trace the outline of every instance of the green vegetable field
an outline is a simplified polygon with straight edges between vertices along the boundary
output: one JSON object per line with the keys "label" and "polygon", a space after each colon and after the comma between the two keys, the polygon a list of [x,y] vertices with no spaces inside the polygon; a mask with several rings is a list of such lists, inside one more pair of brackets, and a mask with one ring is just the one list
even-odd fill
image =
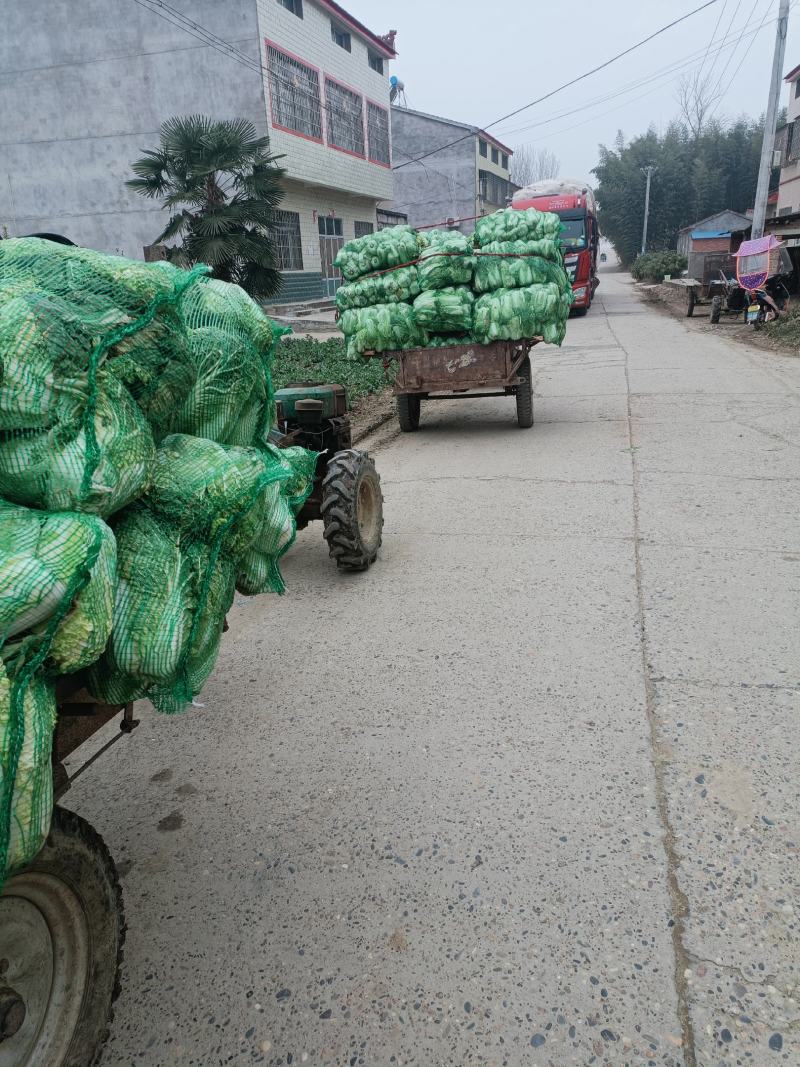
{"label": "green vegetable field", "polygon": [[342,384],[346,387],[350,404],[362,396],[379,392],[390,384],[394,376],[391,370],[385,371],[381,359],[348,358],[345,352],[345,342],[343,338],[335,337],[320,341],[308,337],[293,339],[284,338],[277,347],[272,371],[275,388],[280,388],[292,382],[313,381]]}

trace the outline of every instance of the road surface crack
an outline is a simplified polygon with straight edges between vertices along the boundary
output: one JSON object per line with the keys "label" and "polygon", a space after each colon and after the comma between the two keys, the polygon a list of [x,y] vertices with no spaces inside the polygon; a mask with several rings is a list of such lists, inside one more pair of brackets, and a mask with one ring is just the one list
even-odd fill
{"label": "road surface crack", "polygon": [[667,866],[667,886],[671,907],[673,924],[671,928],[674,959],[674,980],[685,1067],[697,1067],[695,1040],[689,1002],[689,986],[687,974],[691,972],[691,958],[685,946],[685,930],[689,909],[688,900],[679,883],[678,872],[680,861],[676,835],[670,820],[665,771],[667,761],[661,748],[656,710],[656,690],[654,681],[650,673],[642,575],[640,514],[640,476],[635,439],[628,351],[614,329],[604,304],[603,309],[609,331],[625,357],[624,367],[627,395],[627,423],[632,475],[633,540],[637,604],[637,619],[645,696],[645,705],[649,729],[651,754],[654,769],[657,810],[663,833],[663,841]]}

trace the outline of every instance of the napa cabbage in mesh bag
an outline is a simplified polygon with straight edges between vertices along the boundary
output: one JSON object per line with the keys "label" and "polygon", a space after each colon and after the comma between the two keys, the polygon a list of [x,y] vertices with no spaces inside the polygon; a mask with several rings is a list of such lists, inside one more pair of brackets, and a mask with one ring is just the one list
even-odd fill
{"label": "napa cabbage in mesh bag", "polygon": [[473,338],[469,335],[462,335],[442,336],[432,335],[428,343],[427,347],[432,348],[438,348],[464,345],[469,343]]}
{"label": "napa cabbage in mesh bag", "polygon": [[418,252],[417,233],[407,225],[386,228],[345,243],[338,253],[334,263],[346,280],[351,281],[365,274],[391,267],[408,264],[416,260]]}
{"label": "napa cabbage in mesh bag", "polygon": [[286,480],[268,485],[264,493],[260,530],[249,548],[239,559],[236,578],[236,589],[247,596],[268,592],[284,593],[285,586],[279,567],[279,560],[291,546],[296,536],[296,517],[313,488],[317,459],[316,453],[297,447],[282,449],[269,446],[270,454],[286,473]]}
{"label": "napa cabbage in mesh bag", "polygon": [[12,680],[5,665],[0,660],[0,886],[6,876],[30,862],[40,850],[49,831],[53,800],[51,752],[56,716],[56,702],[53,686],[37,672],[24,686]]}
{"label": "napa cabbage in mesh bag", "polygon": [[561,221],[558,215],[548,212],[541,212],[533,208],[521,210],[505,208],[483,217],[476,222],[475,231],[475,239],[478,246],[485,247],[493,242],[526,241],[545,239],[557,240],[561,231]]}
{"label": "napa cabbage in mesh bag", "polygon": [[68,596],[70,585],[85,570],[85,579],[50,638],[47,666],[60,673],[70,673],[89,665],[101,655],[111,631],[116,583],[116,544],[111,530],[98,517],[73,513],[48,513],[16,506],[0,501],[0,640],[7,650],[11,639],[23,634],[22,645],[36,650],[47,623]]}
{"label": "napa cabbage in mesh bag", "polygon": [[459,231],[438,231],[434,230],[427,233],[428,245],[421,251],[418,267],[420,288],[424,290],[471,284],[474,264],[471,241]]}
{"label": "napa cabbage in mesh bag", "polygon": [[566,318],[571,297],[561,293],[554,282],[517,289],[502,289],[482,295],[475,302],[473,313],[473,335],[479,343],[490,343],[496,340],[516,340],[542,335],[545,325],[552,322],[561,322]]}
{"label": "napa cabbage in mesh bag", "polygon": [[475,292],[482,293],[504,288],[515,288],[550,282],[554,282],[563,292],[571,288],[565,271],[560,264],[537,256],[523,257],[512,257],[504,255],[490,255],[477,253],[473,284]]}
{"label": "napa cabbage in mesh bag", "polygon": [[240,287],[216,280],[207,280],[186,293],[180,304],[181,317],[188,332],[188,344],[196,375],[195,381],[184,404],[173,422],[172,431],[199,437],[205,437],[223,444],[249,446],[265,441],[275,418],[274,394],[271,377],[271,368],[278,339],[291,330],[275,325]]}
{"label": "napa cabbage in mesh bag", "polygon": [[269,482],[288,479],[287,472],[268,450],[221,445],[213,441],[175,433],[165,438],[157,452],[152,486],[146,498],[149,508],[177,529],[210,543],[219,535],[224,536],[224,552],[235,557],[246,549],[260,530],[262,523],[262,491]]}
{"label": "napa cabbage in mesh bag", "polygon": [[418,324],[430,333],[446,334],[469,333],[472,326],[472,309],[474,297],[471,291],[464,287],[450,287],[442,289],[428,290],[420,294],[413,303],[414,314]]}
{"label": "napa cabbage in mesh bag", "polygon": [[108,516],[139,495],[149,482],[154,456],[153,435],[142,413],[120,381],[104,367],[90,374],[86,369],[92,358],[92,326],[76,307],[56,296],[30,291],[0,306],[0,346],[4,363],[0,397],[0,493],[11,501],[49,510],[80,510]]}
{"label": "napa cabbage in mesh bag", "polygon": [[492,242],[482,247],[480,251],[487,253],[517,256],[524,257],[535,256],[563,265],[563,256],[560,242],[549,238],[544,238],[536,240],[519,240],[504,242]]}
{"label": "napa cabbage in mesh bag", "polygon": [[354,356],[371,350],[378,352],[411,348],[426,344],[427,333],[418,325],[411,306],[403,303],[374,305],[370,307],[345,310],[339,320],[339,325],[347,340],[347,355]]}
{"label": "napa cabbage in mesh bag", "polygon": [[417,266],[408,266],[389,270],[383,273],[363,277],[339,287],[335,297],[336,305],[340,312],[352,308],[358,308],[378,304],[413,300],[420,292]]}

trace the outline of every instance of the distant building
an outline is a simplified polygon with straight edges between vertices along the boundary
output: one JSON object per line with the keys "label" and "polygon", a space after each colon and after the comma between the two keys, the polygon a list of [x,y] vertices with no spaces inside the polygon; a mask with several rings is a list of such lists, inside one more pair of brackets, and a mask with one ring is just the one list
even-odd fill
{"label": "distant building", "polygon": [[729,252],[732,234],[749,231],[752,223],[751,217],[728,208],[682,228],[678,233],[677,252],[689,257],[692,252]]}
{"label": "distant building", "polygon": [[800,274],[800,65],[786,74],[785,81],[789,87],[789,98],[787,106],[787,122],[776,131],[774,147],[780,158],[780,174],[777,199],[777,204],[768,204],[765,232],[781,238],[786,244],[795,269],[795,278]]}
{"label": "distant building", "polygon": [[[510,164],[512,149],[478,127],[395,105],[392,109],[394,188],[393,209],[407,214],[409,223],[414,226],[426,226],[452,219],[472,220],[506,206],[517,187],[510,180]],[[464,232],[472,232],[475,221],[463,221],[456,226]]]}
{"label": "distant building", "polygon": [[171,116],[203,113],[214,119],[246,118],[253,122],[259,134],[269,133],[273,149],[288,171],[287,194],[280,211],[279,260],[285,276],[281,300],[317,297],[332,292],[339,280],[331,262],[343,241],[377,227],[376,204],[392,199],[391,143],[388,64],[395,54],[393,34],[378,37],[333,0],[174,0],[168,12],[159,5],[121,0],[83,0],[78,4],[31,0],[6,6],[0,52],[3,151],[0,172],[0,227],[13,236],[39,232],[61,233],[81,245],[141,258],[168,220],[158,201],[146,201],[124,186],[134,160],[157,144],[159,125]]}

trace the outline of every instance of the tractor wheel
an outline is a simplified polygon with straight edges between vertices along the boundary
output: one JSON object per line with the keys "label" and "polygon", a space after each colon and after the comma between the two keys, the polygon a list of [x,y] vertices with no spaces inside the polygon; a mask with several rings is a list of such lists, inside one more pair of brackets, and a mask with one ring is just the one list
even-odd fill
{"label": "tractor wheel", "polygon": [[421,399],[418,395],[412,394],[398,394],[396,398],[398,419],[402,432],[413,432],[418,429],[420,420],[421,404]]}
{"label": "tractor wheel", "polygon": [[687,290],[687,304],[686,317],[692,317],[693,315],[696,303],[696,293],[694,287],[689,287]]}
{"label": "tractor wheel", "polygon": [[324,527],[324,536],[328,543],[330,555],[339,567],[350,570],[365,570],[376,558],[382,539],[383,515],[383,499],[380,487],[380,479],[373,460],[367,453],[352,449],[338,451],[330,460],[324,480],[321,510]]}
{"label": "tractor wheel", "polygon": [[721,296],[717,295],[712,298],[711,306],[710,319],[711,324],[719,324],[722,308],[722,301]]}
{"label": "tractor wheel", "polygon": [[532,387],[530,358],[526,357],[521,364],[517,372],[522,381],[515,388],[515,392],[517,419],[520,428],[530,428],[534,421]]}
{"label": "tractor wheel", "polygon": [[56,806],[47,842],[33,861],[6,882],[0,902],[0,960],[5,969],[0,974],[0,1062],[23,1067],[89,1067],[97,1063],[112,1019],[112,1004],[119,991],[118,975],[125,932],[121,891],[115,865],[102,839],[83,818]]}

